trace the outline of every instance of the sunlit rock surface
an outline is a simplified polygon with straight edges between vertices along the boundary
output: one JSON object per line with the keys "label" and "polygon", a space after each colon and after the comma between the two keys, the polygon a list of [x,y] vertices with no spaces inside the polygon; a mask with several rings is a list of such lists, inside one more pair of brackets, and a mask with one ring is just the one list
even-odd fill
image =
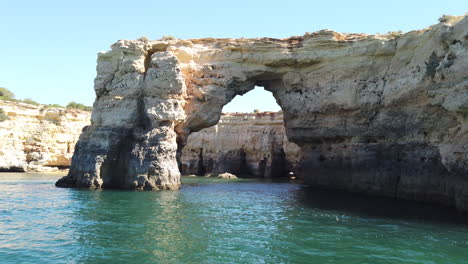
{"label": "sunlit rock surface", "polygon": [[180,166],[182,174],[194,174],[202,176],[208,173],[218,173],[229,172],[246,177],[254,177],[275,178],[288,176],[289,172],[294,171],[300,160],[300,148],[295,144],[288,141],[284,129],[282,113],[268,112],[261,113],[232,113],[222,114],[221,118],[217,125],[192,133],[189,137],[180,157]]}
{"label": "sunlit rock surface", "polygon": [[0,108],[3,112],[3,121],[0,121],[0,171],[51,171],[70,166],[72,155],[79,137],[84,126],[88,125],[91,113],[85,111],[53,107],[51,108],[40,105],[38,106],[18,102],[6,101],[0,100]]}
{"label": "sunlit rock surface", "polygon": [[408,32],[402,35],[394,34],[383,35],[345,34],[325,30],[285,39],[262,38],[258,39],[198,39],[182,40],[170,38],[154,41],[140,40],[121,40],[113,45],[111,51],[99,53],[95,85],[96,99],[92,116],[92,124],[85,129],[77,145],[68,177],[57,182],[58,186],[74,187],[146,189],[178,189],[180,184],[176,158],[191,133],[215,125],[221,116],[222,107],[239,94],[243,94],[259,85],[272,92],[284,113],[284,122],[288,140],[301,147],[303,158],[296,172],[310,184],[326,187],[400,198],[455,205],[460,209],[468,209],[468,158],[467,151],[468,79],[468,17],[446,17],[442,22],[426,29]]}

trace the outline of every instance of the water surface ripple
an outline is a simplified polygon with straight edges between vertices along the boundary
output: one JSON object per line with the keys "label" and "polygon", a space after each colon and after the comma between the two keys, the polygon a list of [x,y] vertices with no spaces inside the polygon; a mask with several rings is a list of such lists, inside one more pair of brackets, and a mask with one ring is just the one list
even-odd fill
{"label": "water surface ripple", "polygon": [[248,180],[235,181],[200,178],[183,178],[184,185],[181,191],[148,192],[118,191],[95,191],[55,188],[53,184],[59,176],[42,174],[13,174],[1,173],[0,178],[0,263],[244,263],[341,263],[345,264],[414,263],[450,263],[457,264],[468,263],[468,227],[462,218],[449,209],[400,202],[383,199],[369,198],[334,192],[313,190],[299,184]]}

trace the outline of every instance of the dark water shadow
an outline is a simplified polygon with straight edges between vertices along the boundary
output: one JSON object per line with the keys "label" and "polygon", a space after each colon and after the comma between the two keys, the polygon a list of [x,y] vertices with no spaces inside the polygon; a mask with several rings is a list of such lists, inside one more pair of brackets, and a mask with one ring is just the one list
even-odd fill
{"label": "dark water shadow", "polygon": [[322,189],[303,185],[297,192],[297,201],[309,208],[337,211],[347,214],[364,217],[395,219],[401,220],[432,224],[468,225],[468,213],[463,213],[459,212],[454,208],[417,202],[405,200],[401,200],[383,197],[378,197],[342,191]]}

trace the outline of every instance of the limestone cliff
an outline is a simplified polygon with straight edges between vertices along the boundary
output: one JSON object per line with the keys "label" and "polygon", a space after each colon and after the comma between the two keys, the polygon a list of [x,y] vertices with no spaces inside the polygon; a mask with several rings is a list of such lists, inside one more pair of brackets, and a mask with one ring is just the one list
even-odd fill
{"label": "limestone cliff", "polygon": [[180,158],[180,166],[182,174],[192,174],[203,175],[207,173],[216,173],[230,172],[238,175],[271,178],[287,176],[288,172],[295,171],[300,159],[300,150],[297,145],[288,141],[285,134],[282,113],[265,112],[263,113],[230,113],[222,115],[217,125],[193,133],[189,136]]}
{"label": "limestone cliff", "polygon": [[90,112],[55,107],[51,108],[16,102],[0,100],[0,107],[3,117],[0,122],[0,171],[50,171],[55,170],[59,167],[66,167],[70,166],[71,159],[75,146],[83,127],[89,124]]}
{"label": "limestone cliff", "polygon": [[95,85],[96,99],[92,116],[92,124],[83,131],[74,154],[69,175],[57,182],[57,186],[74,187],[148,189],[178,189],[180,184],[176,156],[182,149],[191,133],[216,124],[220,118],[222,107],[239,94],[244,94],[258,85],[272,92],[284,113],[284,122],[288,139],[302,149],[303,157],[297,171],[309,184],[400,198],[455,205],[462,210],[468,209],[468,17],[444,17],[441,22],[426,29],[413,31],[400,35],[343,34],[327,30],[284,39],[261,38],[257,39],[201,39],[179,40],[172,37],[150,42],[146,39],[117,41],[110,51],[99,53]]}

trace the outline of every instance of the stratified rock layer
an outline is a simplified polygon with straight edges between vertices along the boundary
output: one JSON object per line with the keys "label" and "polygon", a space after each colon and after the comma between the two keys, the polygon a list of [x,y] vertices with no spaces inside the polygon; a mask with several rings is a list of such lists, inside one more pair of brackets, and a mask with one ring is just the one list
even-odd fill
{"label": "stratified rock layer", "polygon": [[0,107],[3,117],[0,122],[0,171],[52,171],[58,168],[66,167],[70,166],[72,155],[79,137],[84,126],[89,125],[89,121],[91,113],[85,111],[53,107],[37,106],[18,102],[6,101],[0,101]]}
{"label": "stratified rock layer", "polygon": [[287,176],[289,172],[295,171],[300,159],[301,151],[297,145],[288,141],[285,132],[282,113],[266,112],[264,113],[233,113],[223,114],[217,125],[192,133],[189,137],[180,157],[180,166],[182,174],[196,174],[201,176],[207,173],[219,174],[225,172],[229,172],[246,177],[255,177],[274,178]]}
{"label": "stratified rock layer", "polygon": [[203,39],[181,40],[168,38],[156,41],[140,40],[121,40],[114,44],[111,51],[99,54],[95,84],[96,98],[92,118],[92,125],[85,129],[77,145],[68,177],[58,181],[57,186],[104,187],[138,189],[177,189],[181,183],[176,158],[191,133],[216,124],[220,118],[222,107],[238,94],[243,94],[259,85],[272,92],[284,113],[284,122],[288,139],[302,149],[303,159],[297,171],[309,184],[387,196],[456,205],[460,209],[468,209],[468,158],[467,151],[468,79],[468,17],[445,17],[442,22],[427,29],[395,35],[342,34],[327,30],[284,39]]}

